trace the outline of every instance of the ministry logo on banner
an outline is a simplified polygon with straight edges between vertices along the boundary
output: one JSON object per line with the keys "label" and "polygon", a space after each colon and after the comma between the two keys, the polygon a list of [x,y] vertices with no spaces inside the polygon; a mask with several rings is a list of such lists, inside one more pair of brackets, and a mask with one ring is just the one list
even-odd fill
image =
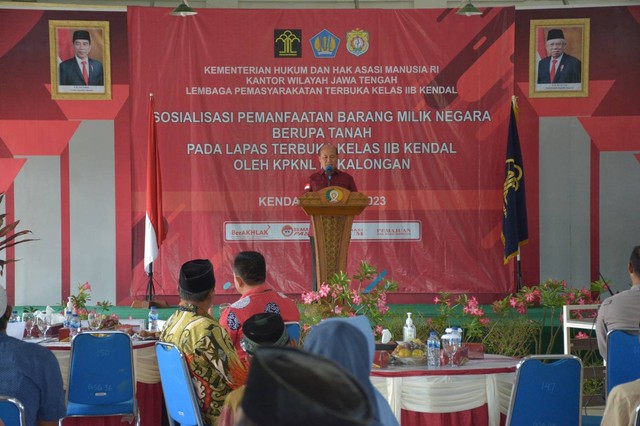
{"label": "ministry logo on banner", "polygon": [[299,58],[302,57],[302,46],[301,42],[302,38],[302,29],[274,29],[274,54],[275,58],[291,58],[295,57]]}
{"label": "ministry logo on banner", "polygon": [[316,58],[335,58],[340,43],[340,39],[327,30],[325,29],[310,39],[311,46],[313,51]]}
{"label": "ministry logo on banner", "polygon": [[351,31],[346,34],[346,45],[348,52],[356,56],[360,56],[367,52],[369,45],[369,32],[357,28]]}

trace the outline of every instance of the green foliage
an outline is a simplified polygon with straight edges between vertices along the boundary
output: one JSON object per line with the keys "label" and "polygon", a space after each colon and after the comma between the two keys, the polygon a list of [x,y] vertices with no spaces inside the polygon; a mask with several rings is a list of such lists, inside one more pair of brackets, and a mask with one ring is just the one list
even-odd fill
{"label": "green foliage", "polygon": [[301,321],[302,329],[305,330],[325,318],[332,317],[348,317],[358,315],[365,315],[375,327],[376,334],[380,334],[383,328],[381,325],[384,319],[388,316],[387,293],[398,289],[398,284],[385,278],[380,281],[371,291],[367,290],[368,285],[375,279],[378,273],[376,268],[366,262],[362,261],[357,272],[350,277],[342,271],[329,278],[328,282],[321,284],[318,290],[302,294]]}
{"label": "green foliage", "polygon": [[[31,231],[27,230],[16,232],[14,232],[20,221],[17,221],[4,225],[6,214],[2,213],[0,216],[0,252],[21,243],[37,240],[35,239],[20,239],[18,238],[31,233]],[[0,276],[3,275],[5,265],[16,261],[17,260],[8,258],[6,259],[0,259]],[[0,204],[4,197],[4,193],[0,191]]]}
{"label": "green foliage", "polygon": [[482,340],[486,352],[508,356],[523,357],[531,354],[534,338],[539,332],[540,324],[525,317],[515,317],[507,320],[497,321],[493,323]]}

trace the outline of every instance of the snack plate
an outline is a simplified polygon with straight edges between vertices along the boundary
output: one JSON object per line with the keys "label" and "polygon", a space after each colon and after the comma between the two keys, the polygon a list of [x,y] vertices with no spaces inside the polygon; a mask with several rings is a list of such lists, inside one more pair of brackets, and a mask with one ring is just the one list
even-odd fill
{"label": "snack plate", "polygon": [[426,356],[420,357],[402,357],[392,356],[392,360],[390,360],[390,364],[396,363],[402,365],[411,365],[415,366],[422,365],[426,365],[427,363],[427,358]]}

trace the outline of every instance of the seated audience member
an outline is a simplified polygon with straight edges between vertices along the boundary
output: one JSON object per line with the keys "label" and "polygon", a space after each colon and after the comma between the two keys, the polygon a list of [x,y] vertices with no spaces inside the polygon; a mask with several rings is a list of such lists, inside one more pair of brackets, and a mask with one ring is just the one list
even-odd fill
{"label": "seated audience member", "polygon": [[637,406],[640,405],[640,379],[630,382],[621,384],[614,387],[608,395],[606,405],[601,424],[604,426],[635,426],[635,411]]}
{"label": "seated audience member", "polygon": [[180,301],[178,309],[167,321],[160,337],[162,341],[172,343],[179,347],[185,355],[200,405],[203,421],[208,425],[216,425],[226,396],[231,391],[229,374],[229,370],[232,365],[240,363],[235,350],[226,332],[210,314],[215,288],[215,278],[211,261],[204,259],[197,259],[185,263],[181,267],[178,286]]}
{"label": "seated audience member", "polygon": [[258,347],[252,359],[244,395],[235,425],[242,426],[254,425],[263,426],[351,426],[371,424],[372,410],[367,396],[361,384],[341,367],[332,361],[294,348],[280,347]]}
{"label": "seated audience member", "polygon": [[637,328],[640,321],[640,285],[640,246],[633,247],[628,266],[628,271],[631,282],[631,286],[628,290],[622,291],[610,297],[603,301],[598,311],[596,325],[596,332],[599,352],[605,361],[607,357],[607,333],[612,330],[617,329],[633,329]]}
{"label": "seated audience member", "polygon": [[45,347],[11,337],[6,334],[7,324],[12,312],[12,307],[8,306],[6,290],[0,285],[0,394],[18,399],[24,405],[27,425],[50,426],[57,425],[60,418],[66,414],[65,402],[65,391],[58,361],[51,351]]}
{"label": "seated audience member", "polygon": [[373,410],[373,418],[372,425],[395,426],[399,424],[390,407],[388,402],[372,384],[370,380],[370,376],[375,350],[375,340],[369,321],[364,315],[350,318],[330,318],[311,328],[304,342],[304,350],[331,359],[348,371],[357,379],[366,391]]}
{"label": "seated audience member", "polygon": [[[243,327],[244,335],[241,342],[241,346],[248,356],[249,361],[255,350],[260,346],[286,346],[290,345],[290,340],[284,322],[279,314],[271,313],[259,313],[251,317],[244,323]],[[245,386],[242,385],[227,395],[219,420],[219,426],[233,426],[235,421],[235,415],[242,399]],[[234,376],[234,385],[237,384]]]}
{"label": "seated audience member", "polygon": [[235,288],[242,295],[239,300],[232,304],[221,313],[220,323],[229,333],[231,340],[242,359],[246,356],[240,345],[243,334],[242,326],[248,318],[257,313],[269,312],[279,314],[285,322],[299,322],[300,314],[295,302],[276,290],[270,285],[266,283],[266,263],[262,254],[252,251],[243,251],[236,255],[233,267]]}

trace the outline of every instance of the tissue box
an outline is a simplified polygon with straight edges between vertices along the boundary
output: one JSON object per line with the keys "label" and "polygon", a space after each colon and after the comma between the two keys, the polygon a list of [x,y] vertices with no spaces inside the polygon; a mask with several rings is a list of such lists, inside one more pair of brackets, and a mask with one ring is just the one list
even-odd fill
{"label": "tissue box", "polygon": [[468,348],[468,358],[473,360],[474,359],[484,359],[484,347],[482,343],[464,343],[463,346],[467,348]]}
{"label": "tissue box", "polygon": [[58,340],[61,341],[68,341],[69,339],[70,333],[70,329],[68,328],[63,327],[58,330]]}
{"label": "tissue box", "polygon": [[[469,348],[463,345],[456,353],[454,356],[454,365],[460,366],[465,364],[469,359]],[[440,363],[443,367],[449,364],[449,358],[443,349],[441,349],[440,356]]]}

